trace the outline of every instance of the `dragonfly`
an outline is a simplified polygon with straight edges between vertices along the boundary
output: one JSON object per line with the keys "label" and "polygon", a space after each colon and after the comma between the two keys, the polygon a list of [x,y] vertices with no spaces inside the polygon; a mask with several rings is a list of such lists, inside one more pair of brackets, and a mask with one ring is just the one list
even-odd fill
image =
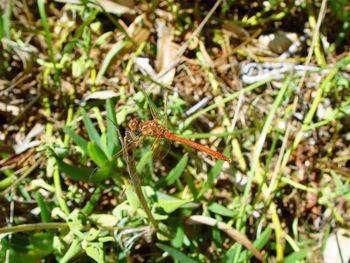
{"label": "dragonfly", "polygon": [[145,137],[149,137],[157,139],[166,139],[174,141],[185,144],[195,149],[205,153],[217,159],[223,160],[231,163],[231,159],[223,154],[205,146],[190,140],[177,136],[169,131],[165,126],[161,124],[156,120],[151,120],[143,122],[142,120],[136,117],[129,121],[128,126],[131,131],[135,133],[139,133]]}

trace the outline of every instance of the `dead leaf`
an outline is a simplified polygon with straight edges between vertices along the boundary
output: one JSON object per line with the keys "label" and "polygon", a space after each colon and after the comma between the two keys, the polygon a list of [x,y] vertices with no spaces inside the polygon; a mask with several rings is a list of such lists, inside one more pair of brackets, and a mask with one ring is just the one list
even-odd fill
{"label": "dead leaf", "polygon": [[[98,5],[102,7],[105,11],[109,13],[118,15],[127,14],[135,14],[134,3],[132,0],[112,1],[108,0],[98,0]],[[79,0],[54,0],[57,2],[69,4],[73,4],[80,5],[83,3]],[[91,4],[87,4],[90,6],[96,5],[96,3],[89,3]]]}
{"label": "dead leaf", "polygon": [[152,66],[151,66],[149,58],[146,58],[138,57],[136,58],[135,59],[135,63],[140,69],[143,74],[151,76],[152,78],[156,78],[156,73]]}
{"label": "dead leaf", "polygon": [[[157,51],[156,68],[158,73],[166,69],[174,60],[176,56],[176,52],[173,45],[172,41],[173,37],[173,30],[165,24],[165,21],[159,20],[157,22],[157,34],[158,38],[157,43]],[[175,68],[173,68],[158,80],[165,86],[170,86],[174,80],[175,72]]]}
{"label": "dead leaf", "polygon": [[280,54],[287,51],[288,49],[293,43],[287,36],[285,33],[281,32],[277,32],[276,34],[275,32],[273,39],[269,42],[268,46],[271,51],[275,53]]}
{"label": "dead leaf", "polygon": [[212,226],[217,226],[217,228],[226,233],[228,236],[242,245],[252,252],[255,257],[261,261],[263,260],[262,254],[257,250],[249,239],[243,234],[237,230],[226,224],[209,217],[200,215],[192,215],[194,216],[190,216],[187,220],[188,223],[198,223],[207,225]]}
{"label": "dead leaf", "polygon": [[228,20],[224,21],[222,28],[227,32],[234,38],[239,39],[244,39],[248,37],[249,37],[249,33],[242,27],[238,25],[235,22],[231,21],[226,21]]}
{"label": "dead leaf", "polygon": [[42,142],[39,140],[31,141],[32,139],[33,138],[44,132],[45,127],[41,124],[36,124],[30,131],[22,142],[20,142],[13,146],[13,147],[15,154],[19,154],[29,149],[37,146],[41,144]]}
{"label": "dead leaf", "polygon": [[150,34],[150,31],[148,26],[148,21],[146,20],[144,15],[139,15],[141,16],[136,17],[132,23],[130,25],[127,30],[128,36],[132,39],[133,43],[130,42],[126,44],[126,45],[121,52],[121,55],[126,54],[135,49],[143,42],[147,40]]}
{"label": "dead leaf", "polygon": [[82,99],[83,103],[84,103],[89,100],[94,99],[106,100],[107,99],[119,96],[119,93],[117,93],[111,90],[103,90],[105,91],[100,91],[94,92],[88,95]]}

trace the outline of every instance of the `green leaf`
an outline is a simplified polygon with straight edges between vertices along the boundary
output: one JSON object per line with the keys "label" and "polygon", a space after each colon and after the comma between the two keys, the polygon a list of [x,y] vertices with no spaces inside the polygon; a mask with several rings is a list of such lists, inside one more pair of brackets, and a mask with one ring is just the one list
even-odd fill
{"label": "green leaf", "polygon": [[46,12],[46,7],[45,9],[46,4],[44,0],[38,0],[37,3],[43,29],[44,29],[44,34],[48,49],[49,56],[55,72],[54,79],[55,83],[57,84],[59,73],[56,63],[55,56],[54,47],[50,30],[50,24],[49,24]]}
{"label": "green leaf", "polygon": [[97,75],[96,80],[96,84],[99,84],[101,81],[103,76],[107,70],[109,65],[114,57],[123,49],[128,42],[129,41],[123,40],[117,43],[112,47],[103,60],[101,68]]}
{"label": "green leaf", "polygon": [[272,228],[268,227],[262,232],[262,233],[253,243],[255,247],[259,250],[260,250],[269,242],[271,234],[272,234]]}
{"label": "green leaf", "polygon": [[159,192],[156,193],[157,199],[157,204],[162,208],[163,208],[166,213],[171,213],[185,204],[191,202],[191,200],[189,199],[185,200],[187,199],[182,200]]}
{"label": "green leaf", "polygon": [[5,179],[0,180],[0,190],[2,190],[10,186],[14,181],[15,180],[14,177],[10,176],[8,177],[3,178]]}
{"label": "green leaf", "polygon": [[92,213],[101,197],[102,193],[102,192],[101,188],[97,187],[91,196],[89,200],[82,209],[81,212],[86,215],[88,215]]}
{"label": "green leaf", "polygon": [[101,148],[94,142],[89,141],[87,146],[88,154],[94,162],[96,164],[100,167],[102,167],[106,165],[109,161],[107,157]]}
{"label": "green leaf", "polygon": [[174,248],[168,246],[160,243],[155,244],[161,249],[166,252],[180,262],[189,263],[196,263],[197,261],[189,257],[178,250]]}
{"label": "green leaf", "polygon": [[211,211],[217,214],[224,216],[233,217],[235,214],[235,212],[215,202],[214,202],[207,208]]}
{"label": "green leaf", "polygon": [[83,20],[79,27],[74,30],[74,34],[70,39],[69,37],[69,42],[67,43],[63,49],[62,54],[71,54],[73,49],[75,48],[78,41],[80,40],[83,33],[89,25],[93,22],[96,17],[98,13],[98,11],[97,9],[91,10],[91,8],[89,14],[86,14],[86,15]]}
{"label": "green leaf", "polygon": [[11,251],[10,255],[9,262],[26,263],[37,262],[51,254],[53,250],[53,233],[49,233],[37,232],[39,233],[34,233],[26,235],[20,234],[13,234],[11,242]]}
{"label": "green leaf", "polygon": [[105,43],[107,39],[108,38],[114,33],[110,31],[107,32],[98,37],[96,41],[95,40],[95,45],[98,49],[103,43]]}
{"label": "green leaf", "polygon": [[137,112],[137,107],[132,107],[128,105],[123,105],[125,106],[121,106],[117,113],[116,120],[117,118],[118,124],[121,124],[125,122],[127,116],[130,114]]}
{"label": "green leaf", "polygon": [[80,108],[82,114],[84,123],[87,129],[87,130],[90,140],[96,142],[97,145],[102,149],[103,149],[103,146],[101,142],[101,138],[98,132],[94,126],[92,122],[88,116],[86,112],[82,107],[81,110]]}
{"label": "green leaf", "polygon": [[[272,234],[272,228],[268,227],[262,232],[262,234],[253,242],[254,248],[255,246],[257,250],[260,250],[269,242],[271,234]],[[244,251],[240,253],[239,263],[240,262],[248,262],[249,260],[249,259],[253,257],[253,253],[252,255],[251,251],[245,250]]]}
{"label": "green leaf", "polygon": [[48,176],[48,177],[52,177],[55,169],[56,163],[56,158],[52,157],[51,157],[49,158],[48,159],[46,165],[46,172]]}
{"label": "green leaf", "polygon": [[54,235],[53,241],[53,245],[55,252],[55,253],[64,254],[64,251],[66,251],[66,244],[60,237],[56,235],[55,237]]}
{"label": "green leaf", "polygon": [[53,247],[52,248],[53,237],[53,233],[37,232],[39,233],[35,233],[29,236],[29,240],[32,245],[37,248],[41,250],[48,251],[52,251]]}
{"label": "green leaf", "polygon": [[94,228],[90,228],[90,230],[89,231],[84,233],[84,241],[92,242],[98,238],[101,233],[101,230]]}
{"label": "green leaf", "polygon": [[239,250],[240,252],[240,244],[236,243],[234,243],[227,251],[224,256],[222,260],[221,259],[221,263],[226,263],[237,262],[237,260],[234,261],[236,255]]}
{"label": "green leaf", "polygon": [[92,183],[97,183],[101,181],[105,180],[111,177],[113,174],[114,168],[113,170],[113,165],[111,162],[107,162],[103,167],[96,170],[94,170],[90,176],[89,181]]}
{"label": "green leaf", "polygon": [[175,237],[171,240],[171,243],[174,247],[179,248],[182,246],[185,235],[185,233],[183,228],[180,224],[178,227],[177,225]]}
{"label": "green leaf", "polygon": [[84,167],[79,167],[68,164],[57,158],[56,159],[59,170],[65,174],[67,176],[73,179],[73,180],[80,181],[89,182],[89,179],[92,174],[94,170],[95,169]]}
{"label": "green leaf", "polygon": [[81,232],[83,228],[83,218],[81,215],[80,211],[78,209],[74,209],[68,216],[67,219],[67,223],[71,232],[73,232],[76,236],[76,238],[84,239],[85,237],[84,233]]}
{"label": "green leaf", "polygon": [[70,260],[76,256],[82,249],[81,248],[81,240],[80,240],[76,238],[75,240],[74,238],[69,248],[63,257],[60,261],[60,263],[66,263],[70,262]]}
{"label": "green leaf", "polygon": [[112,227],[117,225],[118,221],[119,221],[117,217],[109,214],[92,214],[92,215],[88,217],[98,225],[104,227]]}
{"label": "green leaf", "polygon": [[135,210],[140,207],[140,204],[139,199],[138,199],[133,187],[131,186],[133,185],[128,184],[127,186],[126,184],[126,189],[125,191],[126,197],[129,203],[133,208]]}
{"label": "green leaf", "polygon": [[170,185],[174,183],[182,174],[184,170],[187,165],[188,161],[188,156],[186,153],[177,164],[169,173],[168,175],[159,182],[158,187],[165,185]]}
{"label": "green leaf", "polygon": [[145,168],[147,164],[153,161],[153,151],[151,149],[147,148],[148,149],[143,149],[142,152],[141,159],[137,162],[136,169],[137,174],[144,174],[145,172]]}
{"label": "green leaf", "polygon": [[304,250],[297,251],[292,253],[287,257],[284,259],[283,263],[293,263],[306,257],[308,253],[309,250],[307,249],[302,249]]}
{"label": "green leaf", "polygon": [[107,122],[107,145],[108,151],[110,155],[111,156],[116,153],[116,150],[119,146],[119,142],[117,130],[118,129],[117,124],[116,115],[115,113],[113,101],[111,99],[107,99],[106,101],[106,105],[107,117],[108,117]]}
{"label": "green leaf", "polygon": [[50,215],[49,209],[42,196],[39,191],[38,193],[37,191],[36,196],[37,202],[40,208],[40,210],[41,218],[42,222],[46,223],[50,221],[51,216]]}
{"label": "green leaf", "polygon": [[83,76],[83,75],[88,69],[91,65],[92,64],[90,60],[84,55],[79,58],[75,60],[73,60],[72,65],[72,75],[74,78],[78,78]]}
{"label": "green leaf", "polygon": [[104,257],[103,244],[98,242],[89,242],[85,248],[84,248],[88,256],[95,260],[96,262],[100,263],[104,263]]}
{"label": "green leaf", "polygon": [[125,217],[125,212],[127,211],[134,212],[134,209],[130,204],[128,200],[126,200],[120,203],[113,209],[112,214],[116,216],[119,220],[123,220]]}
{"label": "green leaf", "polygon": [[221,172],[224,161],[220,160],[218,161],[217,161],[213,168],[209,171],[208,175],[208,179],[201,189],[200,190],[197,196],[197,198],[201,197],[206,191],[212,187],[213,187],[215,179],[216,179],[220,172]]}
{"label": "green leaf", "polygon": [[86,155],[88,154],[87,151],[87,144],[88,142],[83,138],[79,135],[74,132],[73,130],[66,126],[64,126],[63,129],[66,134],[68,134],[79,147],[82,148],[82,149]]}
{"label": "green leaf", "polygon": [[113,158],[112,157],[112,156],[108,151],[108,146],[107,135],[104,131],[101,135],[101,144],[102,144],[104,148],[102,149],[101,147],[101,150],[103,150],[105,154],[105,156],[109,159]]}

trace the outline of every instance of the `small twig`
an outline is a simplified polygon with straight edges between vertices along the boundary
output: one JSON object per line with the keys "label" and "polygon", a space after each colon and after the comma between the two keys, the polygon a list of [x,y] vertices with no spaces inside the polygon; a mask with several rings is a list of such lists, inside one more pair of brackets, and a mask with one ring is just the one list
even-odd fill
{"label": "small twig", "polygon": [[274,189],[275,183],[278,177],[280,166],[282,162],[285,151],[287,147],[289,136],[289,135],[291,128],[291,123],[289,122],[287,122],[286,131],[283,140],[281,148],[279,154],[274,170],[270,183],[270,184],[265,194],[265,200],[268,200],[270,195]]}
{"label": "small twig", "polygon": [[53,229],[68,228],[68,224],[66,223],[37,223],[35,224],[24,224],[15,226],[7,227],[0,228],[0,234],[5,234],[30,231],[42,230]]}
{"label": "small twig", "polygon": [[212,98],[212,96],[207,96],[202,99],[197,103],[190,108],[185,112],[185,116],[188,116],[196,112],[200,109],[201,109],[207,105]]}
{"label": "small twig", "polygon": [[13,119],[10,123],[10,125],[12,125],[18,121],[24,114],[28,113],[28,110],[40,99],[41,95],[42,94],[39,94],[31,100],[25,107],[21,113]]}
{"label": "small twig", "polygon": [[127,132],[124,138],[123,145],[123,153],[127,166],[127,170],[130,176],[134,189],[141,204],[151,224],[155,229],[156,231],[158,228],[157,223],[152,214],[150,209],[147,204],[146,200],[142,191],[140,180],[137,174],[136,169],[135,160],[133,157],[133,152],[134,144],[128,142],[133,139],[132,138],[129,132]]}
{"label": "small twig", "polygon": [[[42,160],[42,158],[40,158],[37,162],[25,171],[22,176],[21,176],[10,186],[2,192],[1,191],[0,196],[5,196],[13,189],[26,177],[37,168]],[[20,171],[22,171],[21,169]]]}
{"label": "small twig", "polygon": [[192,215],[194,216],[190,216],[187,220],[187,223],[191,224],[196,223],[203,224],[211,226],[217,226],[220,230],[224,232],[231,238],[248,249],[250,251],[251,251],[254,256],[261,261],[263,261],[263,257],[261,253],[257,250],[249,239],[243,234],[237,230],[226,224],[222,222],[220,222],[212,218],[200,215]]}
{"label": "small twig", "polygon": [[236,107],[234,116],[232,120],[232,124],[229,130],[230,132],[234,132],[234,131],[238,118],[244,97],[244,91],[241,86],[240,89],[240,91],[238,100],[237,105]]}
{"label": "small twig", "polygon": [[[327,0],[322,0],[321,7],[319,13],[315,30],[313,36],[311,45],[309,51],[308,55],[304,64],[304,66],[308,66],[310,63],[312,56],[318,37],[318,35],[324,14],[325,13],[326,5]],[[299,98],[306,76],[306,71],[304,71],[295,93],[296,94],[292,105],[292,112],[291,116],[295,114],[298,104]],[[283,171],[286,166],[290,156],[292,152],[296,147],[299,142],[297,141],[298,137],[298,135],[302,135],[302,131],[300,130],[293,143],[293,144],[289,150],[285,153],[284,157],[280,166],[279,173]],[[291,117],[290,117],[288,121],[289,122],[291,122]],[[332,73],[329,74],[332,75]]]}
{"label": "small twig", "polygon": [[204,26],[208,21],[220,4],[221,4],[222,0],[218,0],[211,9],[206,16],[199,25],[193,32],[192,34],[189,38],[179,49],[173,62],[173,63],[168,64],[168,66],[158,74],[157,79],[161,79],[164,76],[178,64],[180,63],[180,59],[188,47],[191,41],[200,33]]}
{"label": "small twig", "polygon": [[[12,189],[10,197],[11,200],[10,205],[10,216],[8,222],[8,227],[12,227],[13,223],[14,215],[14,202],[13,198],[14,194],[14,190]],[[11,249],[10,249],[12,241],[12,233],[10,233],[8,237],[9,248],[6,251],[6,257],[5,262],[8,263],[10,262],[10,257]]]}

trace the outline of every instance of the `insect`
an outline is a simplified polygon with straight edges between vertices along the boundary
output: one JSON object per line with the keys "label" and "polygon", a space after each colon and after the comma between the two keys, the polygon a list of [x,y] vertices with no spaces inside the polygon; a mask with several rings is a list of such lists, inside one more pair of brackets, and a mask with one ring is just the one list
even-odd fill
{"label": "insect", "polygon": [[129,121],[128,126],[132,132],[139,132],[145,137],[150,137],[158,139],[164,138],[170,140],[185,144],[193,148],[208,154],[215,158],[230,162],[232,160],[226,156],[221,153],[202,145],[187,139],[179,137],[175,135],[166,129],[164,125],[159,124],[157,120],[153,120],[142,122],[139,118],[135,118]]}

